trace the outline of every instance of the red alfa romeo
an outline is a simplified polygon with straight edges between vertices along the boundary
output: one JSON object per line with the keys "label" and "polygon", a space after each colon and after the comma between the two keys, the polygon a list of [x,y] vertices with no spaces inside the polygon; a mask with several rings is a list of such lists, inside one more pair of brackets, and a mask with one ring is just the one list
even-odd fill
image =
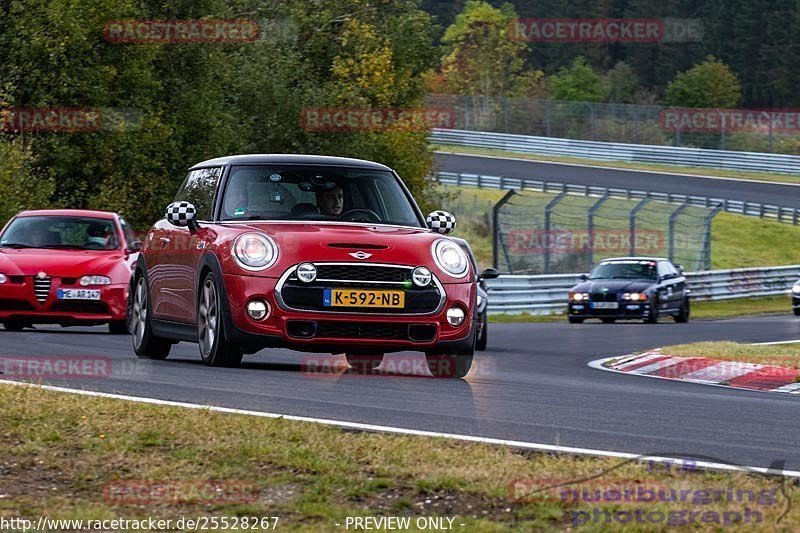
{"label": "red alfa romeo", "polygon": [[439,377],[464,377],[470,368],[476,341],[477,274],[460,246],[444,235],[456,227],[451,214],[438,210],[425,218],[399,176],[390,168],[373,162],[335,157],[284,155],[241,155],[210,160],[192,166],[165,216],[150,229],[135,270],[131,327],[133,347],[138,357],[165,358],[176,341],[198,342],[203,362],[216,366],[239,365],[243,356],[273,346],[306,352],[344,353],[355,368],[376,368],[386,352],[411,350],[424,352],[432,375]]}
{"label": "red alfa romeo", "polygon": [[108,323],[111,333],[127,333],[127,308],[132,271],[141,243],[136,241],[124,219],[115,213],[83,210],[42,210],[21,212],[10,220],[0,234],[0,320],[7,330],[17,331],[34,324],[89,325]]}

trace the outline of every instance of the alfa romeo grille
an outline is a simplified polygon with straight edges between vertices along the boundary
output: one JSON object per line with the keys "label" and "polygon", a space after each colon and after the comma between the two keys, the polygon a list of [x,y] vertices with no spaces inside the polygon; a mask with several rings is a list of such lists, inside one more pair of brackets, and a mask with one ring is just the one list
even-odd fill
{"label": "alfa romeo grille", "polygon": [[41,278],[37,277],[34,277],[34,291],[36,298],[39,303],[45,302],[49,295],[52,281],[50,277]]}

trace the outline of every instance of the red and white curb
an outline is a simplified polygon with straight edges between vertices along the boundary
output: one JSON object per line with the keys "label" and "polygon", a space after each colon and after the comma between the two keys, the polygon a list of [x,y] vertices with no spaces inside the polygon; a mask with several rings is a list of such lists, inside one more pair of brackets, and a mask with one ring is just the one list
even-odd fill
{"label": "red and white curb", "polygon": [[722,360],[700,357],[685,357],[669,356],[656,349],[642,354],[620,357],[613,357],[592,361],[589,366],[598,369],[664,379],[678,380],[702,384],[768,392],[779,392],[800,395],[800,369],[769,365]]}

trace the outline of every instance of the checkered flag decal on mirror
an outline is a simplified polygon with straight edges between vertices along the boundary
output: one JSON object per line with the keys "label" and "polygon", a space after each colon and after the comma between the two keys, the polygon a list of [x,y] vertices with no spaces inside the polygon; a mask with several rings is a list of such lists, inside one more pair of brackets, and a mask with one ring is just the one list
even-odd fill
{"label": "checkered flag decal on mirror", "polygon": [[168,221],[177,226],[187,226],[191,220],[196,219],[196,209],[191,203],[183,201],[171,203],[167,208],[166,215]]}
{"label": "checkered flag decal on mirror", "polygon": [[428,215],[427,220],[428,227],[434,231],[443,234],[447,234],[453,231],[456,226],[456,221],[453,215],[445,211],[434,211]]}

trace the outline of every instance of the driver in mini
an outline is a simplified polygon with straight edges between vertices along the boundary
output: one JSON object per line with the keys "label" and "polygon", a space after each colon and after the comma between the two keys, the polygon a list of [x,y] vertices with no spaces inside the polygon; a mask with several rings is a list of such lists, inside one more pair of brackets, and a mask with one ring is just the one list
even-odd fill
{"label": "driver in mini", "polygon": [[322,191],[317,193],[317,202],[320,212],[325,215],[338,217],[342,214],[344,206],[344,195],[342,187],[335,187],[337,188],[327,191]]}

